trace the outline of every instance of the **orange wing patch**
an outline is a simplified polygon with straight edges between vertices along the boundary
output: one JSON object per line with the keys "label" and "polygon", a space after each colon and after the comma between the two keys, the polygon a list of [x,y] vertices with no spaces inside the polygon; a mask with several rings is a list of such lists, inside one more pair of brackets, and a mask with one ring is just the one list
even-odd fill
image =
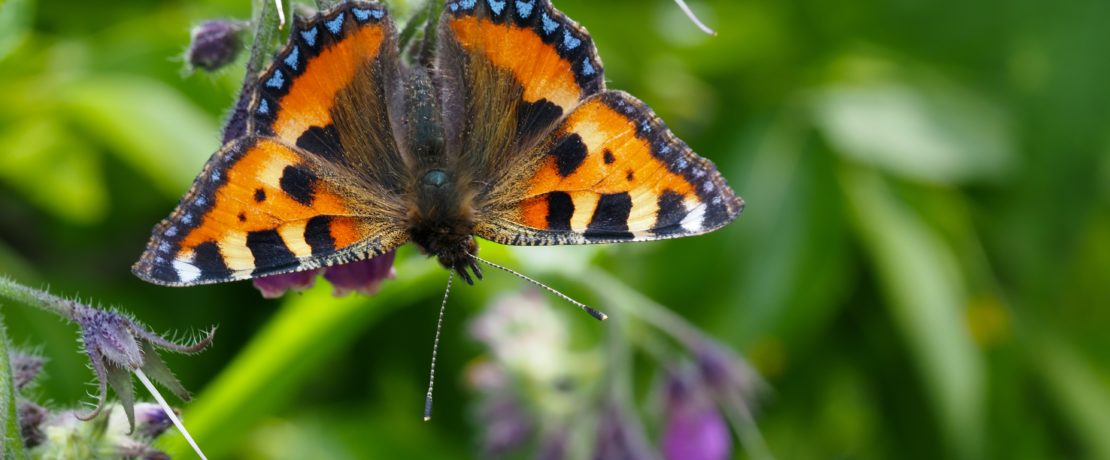
{"label": "orange wing patch", "polygon": [[307,131],[313,127],[322,128],[332,124],[332,111],[339,102],[337,96],[378,59],[393,35],[392,26],[382,4],[351,1],[308,23],[302,23],[292,31],[289,42],[259,79],[257,85],[258,90],[251,102],[252,132],[268,136],[274,135],[293,145]]}
{"label": "orange wing patch", "polygon": [[732,191],[711,162],[696,155],[680,140],[641,102],[624,93],[606,92],[590,98],[569,115],[536,152],[543,156],[533,176],[526,184],[522,199],[514,211],[479,225],[479,234],[485,238],[508,244],[564,244],[657,239],[705,233],[727,224],[740,213],[744,204]]}
{"label": "orange wing patch", "polygon": [[575,232],[586,232],[596,213],[601,196],[627,194],[631,207],[624,219],[628,228],[633,232],[651,229],[656,225],[659,197],[668,191],[683,197],[684,206],[693,207],[698,203],[692,185],[682,175],[669,171],[664,163],[652,154],[652,146],[649,140],[639,137],[633,121],[615,110],[600,99],[593,99],[583,105],[570,116],[558,130],[557,139],[546,161],[533,178],[524,207],[525,222],[536,228],[547,228],[549,211],[541,216],[548,193],[556,191],[568,194],[571,199],[574,211],[569,217],[569,229]]}
{"label": "orange wing patch", "polygon": [[326,49],[307,63],[304,74],[292,81],[288,93],[278,101],[281,109],[273,125],[273,130],[278,137],[295,142],[303,132],[314,126],[324,127],[332,123],[331,112],[338,92],[349,85],[361,67],[367,65],[379,55],[386,27],[380,25],[362,27],[343,40]]}
{"label": "orange wing patch", "polygon": [[[274,139],[249,139],[231,143],[213,159],[227,160],[210,162],[190,193],[174,213],[155,229],[155,235],[135,270],[136,274],[152,282],[175,285],[215,282],[313,268],[356,247],[366,253],[381,253],[400,243],[390,242],[397,236],[385,232],[360,215],[355,206],[324,179],[316,176],[305,155]],[[370,235],[379,236],[378,241],[371,241]]]}
{"label": "orange wing patch", "polygon": [[583,91],[576,81],[570,63],[563,59],[554,47],[547,44],[531,29],[517,27],[509,23],[500,24],[470,16],[466,16],[448,21],[458,43],[468,51],[480,53],[490,60],[495,66],[509,70],[524,89],[524,98],[528,103],[545,99],[567,110],[577,105]]}

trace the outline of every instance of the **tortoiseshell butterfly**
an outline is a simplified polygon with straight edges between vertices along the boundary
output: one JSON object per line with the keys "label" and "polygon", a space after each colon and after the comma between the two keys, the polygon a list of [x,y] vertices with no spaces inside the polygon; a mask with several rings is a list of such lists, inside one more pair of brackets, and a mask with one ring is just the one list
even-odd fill
{"label": "tortoiseshell butterfly", "polygon": [[333,7],[309,20],[298,20],[283,50],[243,93],[226,142],[207,164],[175,211],[156,227],[134,274],[153,283],[178,286],[223,282],[311,269],[369,258],[410,242],[471,282],[469,271],[481,276],[475,263],[476,237],[507,245],[555,245],[657,240],[706,233],[730,223],[744,207],[711,162],[694,154],[645,104],[625,93],[606,89],[601,62],[587,31],[555,9],[548,0],[459,0],[446,2],[438,27],[438,43],[424,62],[407,63],[398,48],[398,37],[387,10],[380,3],[355,1]]}

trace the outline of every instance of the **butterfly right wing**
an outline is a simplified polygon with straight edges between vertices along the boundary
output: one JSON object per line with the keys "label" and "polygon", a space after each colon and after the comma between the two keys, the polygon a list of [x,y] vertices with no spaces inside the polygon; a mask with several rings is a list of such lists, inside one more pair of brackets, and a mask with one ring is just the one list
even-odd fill
{"label": "butterfly right wing", "polygon": [[408,240],[401,223],[405,212],[396,184],[404,165],[394,134],[390,105],[397,94],[398,61],[394,30],[384,8],[378,3],[350,2],[336,7],[295,28],[287,45],[244,98],[245,122],[237,123],[234,115],[227,134],[228,142],[211,158],[175,211],[155,228],[147,249],[132,270],[140,278],[158,284],[179,286],[222,282],[303,270],[367,258],[390,250]]}

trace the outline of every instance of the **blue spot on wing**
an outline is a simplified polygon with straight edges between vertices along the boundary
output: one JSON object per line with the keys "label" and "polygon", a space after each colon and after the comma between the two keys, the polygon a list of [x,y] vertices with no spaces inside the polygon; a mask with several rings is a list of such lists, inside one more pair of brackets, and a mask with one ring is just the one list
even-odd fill
{"label": "blue spot on wing", "polygon": [[474,9],[478,0],[459,0],[457,3],[462,9],[467,10]]}
{"label": "blue spot on wing", "polygon": [[262,99],[259,104],[257,108],[257,113],[263,115],[269,114],[269,110],[268,101],[264,99]]}
{"label": "blue spot on wing", "polygon": [[355,8],[351,10],[355,17],[357,21],[361,22],[365,22],[369,19],[370,15],[370,10],[358,8]]}
{"label": "blue spot on wing", "polygon": [[593,76],[596,72],[596,70],[590,61],[588,57],[584,59],[582,65],[582,71],[583,75],[588,76]]}
{"label": "blue spot on wing", "polygon": [[565,30],[563,38],[563,46],[568,50],[572,50],[576,48],[581,44],[581,40],[573,36],[569,30]]}
{"label": "blue spot on wing", "polygon": [[518,14],[521,18],[526,19],[531,15],[534,6],[532,2],[534,0],[530,0],[526,2],[518,0],[515,3]]}
{"label": "blue spot on wing", "polygon": [[270,79],[266,81],[266,86],[271,88],[278,89],[282,88],[284,84],[284,76],[280,69],[276,69]]}
{"label": "blue spot on wing", "polygon": [[284,60],[284,63],[289,67],[294,70],[299,70],[299,48],[295,46],[291,49],[288,55]]}
{"label": "blue spot on wing", "polygon": [[559,23],[551,19],[546,12],[541,15],[542,25],[543,30],[546,35],[550,35],[559,27]]}
{"label": "blue spot on wing", "polygon": [[341,12],[333,20],[325,21],[325,25],[331,33],[336,35],[340,34],[343,25],[343,21],[345,17],[345,13]]}
{"label": "blue spot on wing", "polygon": [[501,15],[506,5],[506,0],[486,0],[491,10],[497,15]]}
{"label": "blue spot on wing", "polygon": [[315,47],[316,45],[317,34],[318,30],[314,27],[310,29],[306,30],[300,32],[301,38],[311,47]]}

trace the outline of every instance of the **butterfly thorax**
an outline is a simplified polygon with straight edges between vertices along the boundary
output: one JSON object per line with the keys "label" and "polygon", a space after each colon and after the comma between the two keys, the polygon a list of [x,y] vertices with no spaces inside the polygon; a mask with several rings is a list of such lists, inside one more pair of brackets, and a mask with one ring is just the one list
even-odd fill
{"label": "butterfly thorax", "polygon": [[412,241],[427,255],[436,257],[443,266],[456,271],[468,282],[472,282],[466,270],[470,268],[479,279],[481,275],[472,257],[477,254],[477,245],[474,239],[474,225],[473,212],[467,195],[459,186],[456,178],[443,169],[431,168],[423,174],[416,187],[416,202],[409,212],[409,233]]}

